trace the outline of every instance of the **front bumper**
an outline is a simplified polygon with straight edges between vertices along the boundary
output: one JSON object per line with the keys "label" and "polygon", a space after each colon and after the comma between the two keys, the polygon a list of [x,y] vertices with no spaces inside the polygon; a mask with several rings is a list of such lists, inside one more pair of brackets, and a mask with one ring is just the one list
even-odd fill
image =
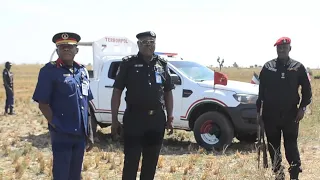
{"label": "front bumper", "polygon": [[234,125],[235,131],[238,133],[255,133],[257,130],[257,122],[256,124],[257,112],[256,105],[254,104],[240,104],[236,107],[228,107],[227,109],[230,116]]}

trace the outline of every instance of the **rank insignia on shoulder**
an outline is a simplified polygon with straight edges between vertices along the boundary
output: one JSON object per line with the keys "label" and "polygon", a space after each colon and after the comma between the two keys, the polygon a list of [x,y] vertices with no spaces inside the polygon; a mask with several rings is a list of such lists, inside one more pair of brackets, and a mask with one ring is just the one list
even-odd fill
{"label": "rank insignia on shoulder", "polygon": [[64,78],[65,77],[71,76],[71,74],[63,74]]}
{"label": "rank insignia on shoulder", "polygon": [[121,60],[126,61],[131,58],[131,56],[127,56],[125,57]]}
{"label": "rank insignia on shoulder", "polygon": [[158,56],[157,57],[160,61],[168,63],[167,62],[167,60],[165,58]]}
{"label": "rank insignia on shoulder", "polygon": [[123,57],[122,60],[125,61],[131,60],[133,58],[137,56],[134,55],[130,55]]}
{"label": "rank insignia on shoulder", "polygon": [[51,61],[49,62],[53,65],[56,65],[56,61]]}

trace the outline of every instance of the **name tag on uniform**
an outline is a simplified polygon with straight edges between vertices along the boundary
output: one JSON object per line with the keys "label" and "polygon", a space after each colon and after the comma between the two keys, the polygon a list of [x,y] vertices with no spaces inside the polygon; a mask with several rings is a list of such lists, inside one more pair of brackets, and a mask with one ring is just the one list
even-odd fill
{"label": "name tag on uniform", "polygon": [[84,82],[82,84],[82,93],[84,96],[88,96],[89,84],[90,83]]}
{"label": "name tag on uniform", "polygon": [[155,72],[156,83],[161,84],[162,83],[161,74],[160,76],[159,72]]}
{"label": "name tag on uniform", "polygon": [[143,64],[135,64],[134,67],[143,67]]}

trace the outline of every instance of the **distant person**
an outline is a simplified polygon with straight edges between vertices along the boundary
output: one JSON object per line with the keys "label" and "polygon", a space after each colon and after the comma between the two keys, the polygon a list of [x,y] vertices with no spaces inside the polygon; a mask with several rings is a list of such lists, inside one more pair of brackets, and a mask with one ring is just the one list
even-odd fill
{"label": "distant person", "polygon": [[85,150],[89,151],[92,147],[93,142],[91,122],[88,117],[89,111],[89,103],[93,98],[89,83],[89,77],[86,68],[82,65],[75,62],[74,58],[78,51],[77,44],[81,39],[79,35],[74,33],[65,32],[54,35],[52,40],[56,46],[56,51],[59,57],[56,61],[50,62],[40,69],[38,80],[33,97],[34,101],[39,102],[39,108],[47,120],[51,138],[53,157],[53,179],[56,180],[81,180],[81,171],[83,160]]}
{"label": "distant person", "polygon": [[136,179],[141,153],[143,158],[140,176],[140,180],[153,180],[155,175],[157,164],[166,126],[172,130],[168,133],[172,133],[173,114],[173,99],[172,90],[174,87],[169,72],[167,61],[157,55],[154,54],[156,41],[156,36],[154,32],[148,31],[136,35],[138,42],[139,51],[137,55],[129,56],[123,58],[118,71],[113,87],[114,87],[111,101],[112,121],[111,131],[114,136],[119,134],[118,128],[122,126],[118,120],[118,111],[120,103],[122,91],[126,88],[126,108],[123,119],[124,160],[122,180],[134,180]]}
{"label": "distant person", "polygon": [[[14,115],[14,96],[13,79],[13,74],[10,70],[12,66],[12,63],[8,62],[5,63],[5,68],[3,71],[3,84],[5,88],[6,96],[5,108],[4,115],[8,114],[10,115]],[[9,114],[8,112],[9,109]]]}
{"label": "distant person", "polygon": [[[310,82],[308,79],[307,71],[303,64],[289,57],[289,53],[291,50],[291,39],[287,37],[283,37],[278,39],[274,45],[276,46],[278,57],[265,63],[260,73],[259,97],[257,101],[257,110],[259,113],[261,106],[261,101],[263,101],[263,112],[262,117],[269,146],[268,147],[269,152],[273,166],[273,170],[276,174],[276,180],[285,180],[283,169],[285,168],[281,165],[282,161],[282,158],[280,150],[281,138],[281,130],[284,138],[285,155],[289,165],[290,180],[298,180],[299,173],[302,172],[301,163],[297,142],[299,127],[299,122],[303,119],[307,106],[311,103],[312,95]],[[299,103],[300,99],[298,91],[300,85],[302,87],[301,91],[302,97],[300,104]]]}

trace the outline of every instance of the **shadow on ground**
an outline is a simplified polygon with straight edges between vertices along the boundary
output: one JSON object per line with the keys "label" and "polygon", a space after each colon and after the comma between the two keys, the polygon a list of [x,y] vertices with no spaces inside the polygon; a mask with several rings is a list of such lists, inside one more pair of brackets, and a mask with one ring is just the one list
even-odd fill
{"label": "shadow on ground", "polygon": [[[161,151],[161,155],[175,155],[192,154],[199,153],[200,146],[197,143],[189,141],[183,141],[175,139],[170,138],[166,138],[163,143],[163,147]],[[123,143],[119,141],[113,141],[110,133],[106,134],[98,131],[97,135],[100,141],[95,143],[94,146],[97,148],[107,152],[123,151]],[[232,143],[229,147],[224,150],[200,151],[203,153],[210,153],[214,155],[233,155],[236,151],[245,152],[251,152],[255,149],[253,144],[243,143]],[[33,146],[39,149],[50,148],[51,143],[50,142],[50,137],[49,132],[38,135],[30,135],[26,137],[22,137],[21,140],[31,142],[32,146]]]}
{"label": "shadow on ground", "polygon": [[31,142],[31,145],[39,149],[49,148],[51,145],[50,136],[49,132],[48,132],[41,134],[37,135],[31,134],[30,135],[25,137],[21,137],[21,141],[24,141]]}

